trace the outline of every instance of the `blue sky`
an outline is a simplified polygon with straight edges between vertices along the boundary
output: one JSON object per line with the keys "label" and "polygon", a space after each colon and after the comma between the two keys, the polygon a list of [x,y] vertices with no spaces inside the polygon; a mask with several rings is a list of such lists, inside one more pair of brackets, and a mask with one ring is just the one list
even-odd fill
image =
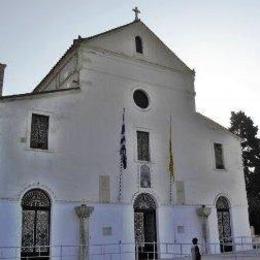
{"label": "blue sky", "polygon": [[19,0],[1,0],[0,33],[0,62],[8,64],[5,75],[4,90],[5,95],[16,93],[30,92],[62,55],[78,35],[85,37],[131,22],[134,18],[133,7],[137,5],[142,12],[140,16],[144,23],[153,31],[190,67],[196,69],[196,80],[195,84],[196,92],[197,110],[217,121],[225,126],[229,126],[230,111],[242,110],[252,117],[256,124],[260,126],[260,4],[260,0],[220,0],[216,1],[204,0],[113,0]]}

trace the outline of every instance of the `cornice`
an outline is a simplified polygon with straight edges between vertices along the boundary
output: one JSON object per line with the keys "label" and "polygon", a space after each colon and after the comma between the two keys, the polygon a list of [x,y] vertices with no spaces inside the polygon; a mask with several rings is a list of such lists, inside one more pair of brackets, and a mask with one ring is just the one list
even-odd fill
{"label": "cornice", "polygon": [[48,96],[54,96],[54,94],[68,93],[80,91],[80,87],[76,87],[74,88],[62,89],[45,91],[41,92],[33,92],[21,94],[17,94],[13,95],[5,96],[0,97],[0,103],[8,102],[12,101],[16,101],[20,100],[36,98],[40,98]]}
{"label": "cornice", "polygon": [[121,53],[114,52],[110,50],[94,46],[87,43],[80,47],[80,52],[83,48],[83,53],[87,47],[88,52],[104,57],[109,57],[116,60],[120,59],[125,61],[138,63],[140,65],[138,66],[143,65],[147,66],[152,67],[155,69],[166,71],[177,72],[194,76],[195,74],[193,70],[183,70],[163,65],[155,63],[153,63],[145,59],[146,58],[141,59],[140,56],[129,56],[125,54]]}

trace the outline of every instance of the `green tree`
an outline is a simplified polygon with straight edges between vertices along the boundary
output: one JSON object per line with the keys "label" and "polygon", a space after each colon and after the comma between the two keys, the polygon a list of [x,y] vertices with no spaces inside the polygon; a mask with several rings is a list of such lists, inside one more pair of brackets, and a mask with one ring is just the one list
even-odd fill
{"label": "green tree", "polygon": [[243,158],[244,172],[247,193],[249,208],[249,212],[250,224],[255,227],[256,233],[260,234],[260,171],[260,140],[257,136],[258,131],[258,127],[254,125],[253,120],[243,112],[239,111],[240,112],[231,112],[231,126],[229,130],[233,133],[237,135],[241,138],[242,158]]}

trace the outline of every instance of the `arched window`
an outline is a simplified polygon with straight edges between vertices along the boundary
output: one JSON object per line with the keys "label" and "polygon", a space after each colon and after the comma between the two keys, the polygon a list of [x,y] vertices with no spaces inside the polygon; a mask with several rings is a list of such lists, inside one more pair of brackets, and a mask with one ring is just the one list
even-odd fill
{"label": "arched window", "polygon": [[136,36],[135,39],[136,51],[137,53],[141,53],[142,55],[143,51],[143,45],[142,40],[140,36]]}
{"label": "arched window", "polygon": [[150,195],[146,193],[141,193],[143,194],[139,194],[134,203],[134,209],[137,210],[156,210],[156,204],[154,200],[151,195]]}
{"label": "arched window", "polygon": [[232,251],[232,232],[230,220],[230,212],[228,199],[223,196],[220,196],[217,201],[216,204],[217,211],[218,227],[220,244],[220,248],[221,252],[227,252]]}
{"label": "arched window", "polygon": [[38,189],[32,189],[26,193],[23,197],[22,202],[22,243],[21,256],[27,258],[25,257],[43,256],[47,260],[49,255],[50,229],[50,217],[51,203],[49,197],[45,191]]}
{"label": "arched window", "polygon": [[228,198],[223,197],[225,196],[220,196],[217,201],[216,206],[218,210],[229,210],[229,203],[227,199]]}
{"label": "arched window", "polygon": [[146,165],[142,165],[140,168],[140,184],[142,188],[150,188],[151,186],[151,179],[150,168]]}

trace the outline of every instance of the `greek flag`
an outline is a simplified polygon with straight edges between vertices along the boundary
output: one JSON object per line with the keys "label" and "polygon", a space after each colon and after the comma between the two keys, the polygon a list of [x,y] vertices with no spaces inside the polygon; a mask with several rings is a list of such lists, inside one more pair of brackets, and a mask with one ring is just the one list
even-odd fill
{"label": "greek flag", "polygon": [[126,169],[127,167],[127,160],[126,149],[126,145],[125,128],[125,108],[123,109],[122,122],[121,132],[120,149],[120,165],[122,169]]}

